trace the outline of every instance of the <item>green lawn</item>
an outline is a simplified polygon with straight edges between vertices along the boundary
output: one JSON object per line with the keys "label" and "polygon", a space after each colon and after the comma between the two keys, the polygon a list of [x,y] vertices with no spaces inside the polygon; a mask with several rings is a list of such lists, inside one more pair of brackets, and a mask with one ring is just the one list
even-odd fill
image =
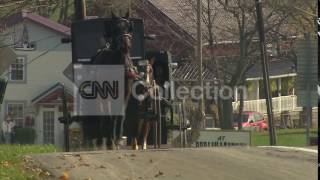
{"label": "green lawn", "polygon": [[[278,129],[280,130],[276,130],[277,138],[277,145],[280,146],[292,146],[301,147],[306,146],[306,140],[305,129]],[[265,146],[269,145],[269,136],[268,131],[264,131],[266,132],[253,132],[252,135],[252,145],[255,146]],[[312,129],[311,132],[311,136],[313,136],[317,137],[318,131],[317,129]]]}
{"label": "green lawn", "polygon": [[23,156],[27,154],[36,153],[41,153],[56,152],[57,150],[58,149],[53,146],[49,146],[29,145],[0,145],[0,179],[3,180],[28,180],[39,179],[38,173],[28,170],[24,167],[24,163]]}

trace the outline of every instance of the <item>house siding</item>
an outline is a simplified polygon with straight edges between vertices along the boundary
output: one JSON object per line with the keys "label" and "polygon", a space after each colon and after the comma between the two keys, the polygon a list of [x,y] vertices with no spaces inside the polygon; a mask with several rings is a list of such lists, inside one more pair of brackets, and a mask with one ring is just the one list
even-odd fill
{"label": "house siding", "polygon": [[[51,48],[60,43],[62,37],[64,37],[61,33],[55,32],[39,24],[33,22],[29,20],[25,20],[24,22],[28,30],[29,42],[36,41],[36,49],[33,51],[22,51],[14,50],[18,57],[23,56],[27,58],[26,73],[26,79],[25,83],[18,83],[8,82],[6,93],[4,97],[4,102],[10,102],[21,101],[25,102],[25,109],[26,107],[25,117],[29,112],[33,113],[35,120],[35,127],[37,134],[37,138],[35,142],[41,144],[42,142],[42,133],[41,128],[42,122],[42,107],[37,105],[32,104],[31,100],[54,85],[58,82],[64,83],[67,88],[72,89],[72,82],[63,75],[64,70],[71,62],[71,44],[62,44],[54,49]],[[63,146],[62,126],[57,119],[61,114],[58,109],[58,106],[55,106],[55,144],[59,146]],[[0,122],[4,119],[6,114],[5,103],[1,105],[0,118]],[[15,28],[10,29],[11,33],[14,29],[18,35],[21,34],[18,30],[21,24],[17,24]],[[6,43],[10,43],[14,38],[10,37]],[[48,49],[52,49],[49,52],[42,56]],[[14,39],[18,39],[17,35]],[[40,39],[44,40],[39,41]]]}

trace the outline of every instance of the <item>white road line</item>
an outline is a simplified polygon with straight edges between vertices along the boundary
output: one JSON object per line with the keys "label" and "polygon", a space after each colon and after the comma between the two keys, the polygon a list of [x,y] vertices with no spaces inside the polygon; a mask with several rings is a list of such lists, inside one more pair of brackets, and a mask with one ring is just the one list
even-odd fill
{"label": "white road line", "polygon": [[295,147],[279,146],[259,146],[257,147],[264,148],[272,148],[281,149],[285,149],[299,151],[314,153],[318,154],[318,150],[311,149],[305,148]]}

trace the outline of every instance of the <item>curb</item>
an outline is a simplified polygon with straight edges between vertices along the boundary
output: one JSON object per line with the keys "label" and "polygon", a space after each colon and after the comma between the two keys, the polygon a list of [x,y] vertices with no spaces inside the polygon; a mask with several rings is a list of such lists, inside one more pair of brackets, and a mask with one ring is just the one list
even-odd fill
{"label": "curb", "polygon": [[257,146],[260,148],[269,148],[280,149],[284,149],[298,151],[307,152],[314,153],[318,154],[318,150],[311,149],[305,148],[295,147],[279,146]]}

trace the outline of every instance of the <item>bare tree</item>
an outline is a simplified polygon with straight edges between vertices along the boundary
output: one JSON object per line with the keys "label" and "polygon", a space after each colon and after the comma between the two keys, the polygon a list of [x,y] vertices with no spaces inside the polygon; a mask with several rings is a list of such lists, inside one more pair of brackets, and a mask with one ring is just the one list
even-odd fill
{"label": "bare tree", "polygon": [[282,6],[281,10],[286,10],[289,15],[290,19],[288,21],[291,25],[295,27],[295,28],[300,34],[304,35],[307,33],[311,33],[315,36],[317,29],[317,8],[318,4],[317,1],[311,0],[284,0],[286,1],[281,1],[280,6]]}
{"label": "bare tree", "polygon": [[[256,41],[257,43],[256,32],[257,34],[256,21],[255,1],[245,0],[202,0],[203,6],[203,21],[205,25],[204,32],[204,38],[208,41],[209,59],[212,69],[214,69],[218,78],[220,87],[226,85],[233,87],[245,84],[246,72],[258,61]],[[285,23],[288,18],[289,14],[285,11],[283,6],[278,6],[280,1],[271,1],[265,2],[265,14],[264,14],[266,23],[265,28],[267,33],[272,31],[276,31],[278,27]],[[220,125],[222,129],[233,129],[233,124],[232,126],[233,119],[232,114],[233,110],[232,103],[233,99],[224,99],[218,98],[218,104]],[[223,58],[216,56],[218,43],[225,40],[231,41],[236,47],[230,54],[226,54]],[[194,19],[194,15],[196,10],[196,0],[185,0],[185,3],[181,0],[179,2],[182,10],[185,9],[193,10],[193,12],[189,14],[189,19]],[[239,116],[241,116],[243,107],[243,95],[240,91],[240,100]],[[235,64],[230,64],[231,61]]]}
{"label": "bare tree", "polygon": [[[286,11],[289,17],[287,20],[286,24],[291,26],[289,27],[295,27],[290,29],[291,33],[293,30],[294,32],[298,37],[299,38],[306,38],[306,36],[310,34],[313,37],[317,36],[317,2],[312,0],[285,0],[278,4],[281,8],[280,7],[279,11]],[[295,48],[291,48],[289,53],[287,54],[288,58],[294,62],[296,68],[297,64],[297,55],[295,51]],[[280,36],[283,39],[290,39],[290,33],[283,31],[274,31],[274,34],[276,34],[276,36]],[[284,25],[280,28],[286,28],[288,27]]]}

